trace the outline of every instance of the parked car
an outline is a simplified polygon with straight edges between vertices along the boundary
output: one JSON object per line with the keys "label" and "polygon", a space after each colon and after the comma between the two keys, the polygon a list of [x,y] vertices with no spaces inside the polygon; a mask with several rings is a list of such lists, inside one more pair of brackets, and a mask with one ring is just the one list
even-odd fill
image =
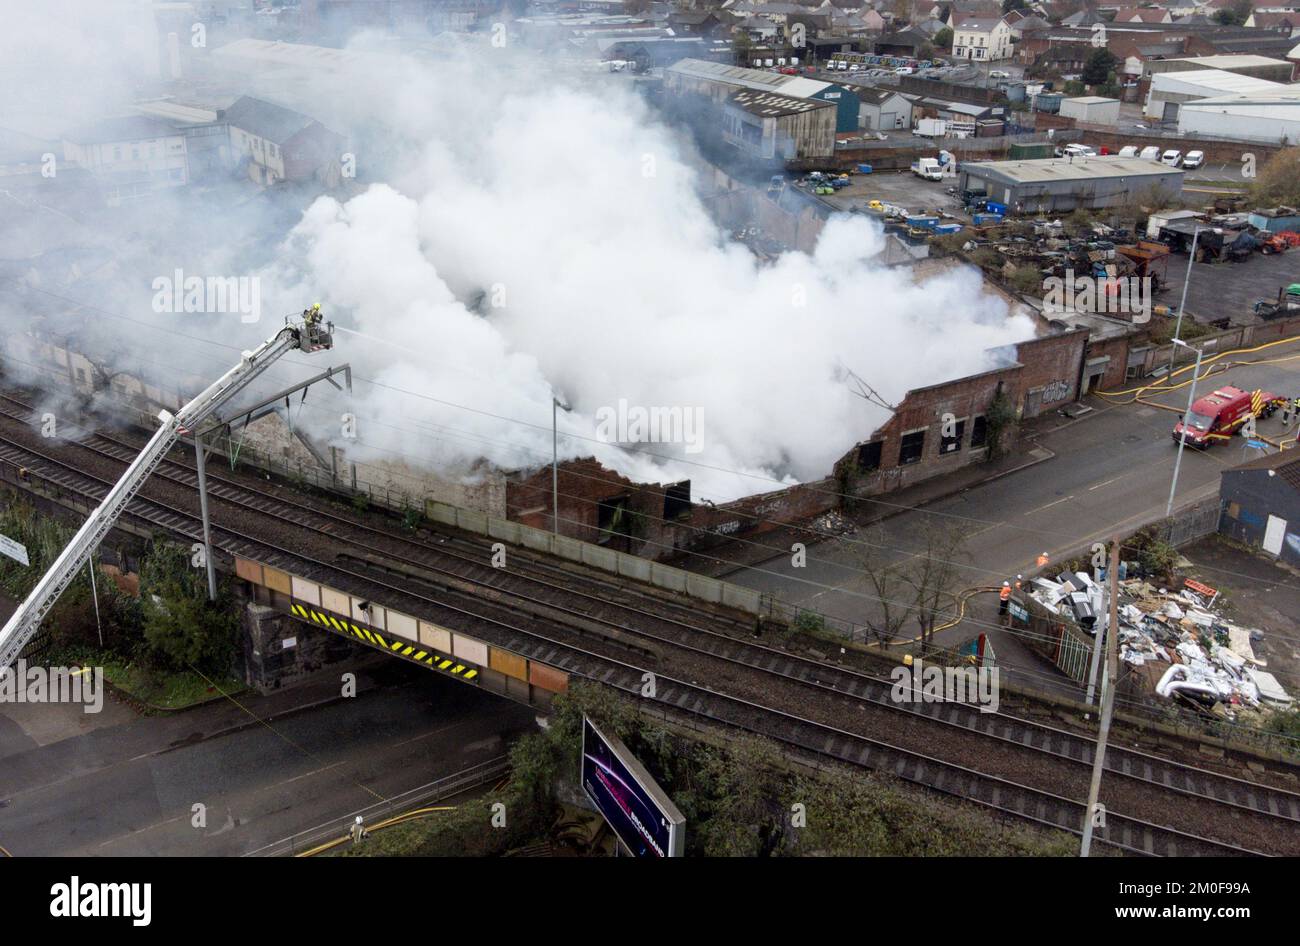
{"label": "parked car", "polygon": [[902,76],[913,75],[916,70],[912,67],[901,67],[895,70],[895,74]]}
{"label": "parked car", "polygon": [[1139,150],[1137,146],[1130,145],[1122,147],[1118,154],[1120,157],[1127,158],[1134,158],[1138,156]]}
{"label": "parked car", "polygon": [[1140,152],[1139,157],[1144,160],[1155,161],[1160,161],[1160,149],[1155,146],[1146,146]]}
{"label": "parked car", "polygon": [[1182,154],[1180,150],[1174,149],[1170,149],[1163,152],[1160,159],[1161,163],[1171,167],[1179,167],[1182,162]]}
{"label": "parked car", "polygon": [[1186,169],[1196,169],[1202,166],[1205,161],[1205,156],[1203,152],[1199,150],[1192,150],[1187,153],[1183,160],[1182,166]]}
{"label": "parked car", "polygon": [[989,72],[989,78],[998,79],[1003,79],[1010,78],[1010,73],[1003,70],[993,70]]}
{"label": "parked car", "polygon": [[1064,157],[1077,157],[1096,156],[1096,151],[1089,146],[1078,143],[1068,143],[1060,151],[1059,156]]}

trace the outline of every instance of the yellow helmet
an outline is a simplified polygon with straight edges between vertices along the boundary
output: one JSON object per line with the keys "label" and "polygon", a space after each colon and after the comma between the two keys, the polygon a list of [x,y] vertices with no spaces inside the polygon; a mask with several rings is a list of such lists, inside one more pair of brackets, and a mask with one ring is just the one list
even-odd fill
{"label": "yellow helmet", "polygon": [[320,303],[315,303],[312,307],[313,311],[319,311],[321,307]]}

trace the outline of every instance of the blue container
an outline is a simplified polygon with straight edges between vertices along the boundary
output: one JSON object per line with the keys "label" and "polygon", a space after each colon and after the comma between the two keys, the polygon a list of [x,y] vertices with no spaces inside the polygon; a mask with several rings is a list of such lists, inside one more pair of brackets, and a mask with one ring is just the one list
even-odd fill
{"label": "blue container", "polygon": [[873,167],[869,164],[857,164],[857,171],[862,174],[869,174],[873,173]]}
{"label": "blue container", "polygon": [[1002,214],[988,213],[980,213],[973,216],[973,221],[976,226],[980,226],[1001,223],[1004,218]]}
{"label": "blue container", "polygon": [[986,201],[984,207],[985,212],[992,214],[1006,216],[1008,208],[1005,204],[992,201]]}
{"label": "blue container", "polygon": [[963,228],[962,225],[954,223],[938,224],[934,229],[935,233],[941,235],[948,235],[960,232]]}
{"label": "blue container", "polygon": [[939,224],[939,218],[932,216],[922,216],[919,215],[906,217],[906,221],[909,226],[918,227],[933,231]]}

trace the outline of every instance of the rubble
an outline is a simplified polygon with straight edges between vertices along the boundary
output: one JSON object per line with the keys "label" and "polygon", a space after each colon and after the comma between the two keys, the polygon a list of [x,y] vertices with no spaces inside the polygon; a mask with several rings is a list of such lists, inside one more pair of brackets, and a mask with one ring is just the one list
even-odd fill
{"label": "rubble", "polygon": [[[1154,660],[1170,664],[1155,686],[1155,693],[1163,698],[1189,700],[1208,711],[1230,719],[1238,708],[1268,711],[1291,706],[1293,699],[1254,653],[1251,641],[1262,639],[1260,630],[1235,625],[1214,608],[1219,592],[1191,579],[1178,591],[1159,587],[1140,577],[1126,578],[1125,572],[1136,569],[1134,563],[1125,563],[1120,572],[1118,610],[1120,659],[1136,668]],[[1036,577],[1028,584],[1028,594],[1050,613],[1070,617],[1090,635],[1106,628],[1110,619],[1105,588],[1085,572],[1062,572],[1054,578]]]}

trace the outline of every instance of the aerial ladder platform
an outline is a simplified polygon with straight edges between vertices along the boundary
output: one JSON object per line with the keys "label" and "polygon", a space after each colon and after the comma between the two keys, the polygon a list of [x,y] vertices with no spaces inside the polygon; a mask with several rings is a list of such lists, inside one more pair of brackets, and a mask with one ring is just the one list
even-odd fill
{"label": "aerial ladder platform", "polygon": [[129,503],[181,436],[197,430],[199,424],[255,380],[288,351],[299,350],[309,353],[333,348],[333,325],[322,320],[318,305],[303,312],[301,319],[286,319],[286,326],[256,349],[244,352],[238,364],[173,414],[163,409],[158,415],[161,425],[115,484],[0,631],[0,669],[12,665],[55,603],[125,511]]}

